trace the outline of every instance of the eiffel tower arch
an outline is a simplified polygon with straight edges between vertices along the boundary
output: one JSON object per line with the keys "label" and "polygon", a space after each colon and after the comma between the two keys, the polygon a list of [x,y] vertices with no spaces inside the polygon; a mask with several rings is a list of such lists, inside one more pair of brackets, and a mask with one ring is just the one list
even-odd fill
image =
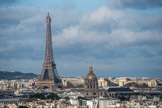
{"label": "eiffel tower arch", "polygon": [[44,62],[42,66],[42,70],[35,87],[38,89],[46,88],[55,89],[55,90],[58,89],[62,89],[63,87],[62,82],[59,76],[58,75],[55,62],[54,61],[53,53],[52,44],[51,28],[51,19],[49,15],[49,12],[48,15],[46,18],[46,45],[45,55]]}

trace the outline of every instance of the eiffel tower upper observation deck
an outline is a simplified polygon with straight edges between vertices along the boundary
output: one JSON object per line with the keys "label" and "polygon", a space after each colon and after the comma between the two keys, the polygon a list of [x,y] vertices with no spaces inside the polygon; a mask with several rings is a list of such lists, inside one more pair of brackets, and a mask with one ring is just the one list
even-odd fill
{"label": "eiffel tower upper observation deck", "polygon": [[55,62],[54,61],[53,53],[52,44],[51,28],[51,19],[49,15],[49,12],[48,15],[46,18],[46,25],[47,23],[46,28],[47,26],[46,31],[46,46],[45,57],[42,69],[41,75],[39,77],[38,81],[36,83],[36,87],[39,88],[50,87],[48,88],[54,89],[63,88],[62,82],[58,75]]}

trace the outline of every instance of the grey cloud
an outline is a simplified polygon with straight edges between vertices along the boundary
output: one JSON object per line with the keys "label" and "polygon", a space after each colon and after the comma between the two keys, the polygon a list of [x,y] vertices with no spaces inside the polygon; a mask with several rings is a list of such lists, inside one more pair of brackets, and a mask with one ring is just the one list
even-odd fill
{"label": "grey cloud", "polygon": [[[88,72],[88,67],[90,63],[95,63],[96,73],[98,76],[97,69],[99,73],[101,70],[104,75],[113,75],[108,72],[118,75],[119,69],[121,73],[129,76],[135,71],[133,66],[137,66],[138,74],[142,71],[146,71],[145,67],[149,67],[148,71],[149,70],[154,70],[158,73],[161,69],[159,65],[161,65],[161,49],[162,45],[161,43],[162,39],[161,34],[161,27],[162,29],[161,14],[155,15],[142,14],[134,12],[129,12],[122,10],[114,10],[104,6],[91,13],[81,14],[73,12],[66,11],[53,11],[49,13],[52,19],[52,29],[54,52],[54,56],[57,66],[58,70],[61,75],[68,75],[63,71],[76,75],[81,72],[83,76]],[[34,72],[39,73],[41,68],[41,63],[43,63],[44,52],[45,48],[45,31],[46,27],[45,19],[47,12],[47,10],[36,8],[8,8],[4,9],[0,9],[0,14],[4,15],[0,19],[0,60],[2,61],[15,59],[12,62],[18,65],[19,61],[27,63],[27,62],[31,65],[33,62],[39,64],[40,68],[32,66]],[[21,65],[21,69],[26,71],[26,68]],[[41,59],[43,61],[40,63]],[[144,73],[147,75],[147,72]]]}
{"label": "grey cloud", "polygon": [[5,6],[9,6],[14,5],[18,2],[20,2],[20,0],[0,0],[0,7],[3,6],[1,7]]}
{"label": "grey cloud", "polygon": [[4,44],[2,44],[4,45],[0,47],[0,54],[1,52],[0,57],[1,61],[2,59],[6,60],[13,59],[36,59],[34,60],[42,58],[43,56],[42,50],[34,49],[30,44],[16,43],[14,44],[8,43]]}
{"label": "grey cloud", "polygon": [[81,27],[89,30],[93,29],[98,31],[98,30],[102,31],[109,32],[113,31],[117,29],[124,29],[136,31],[151,30],[156,29],[161,29],[162,27],[162,21],[160,20],[162,16],[161,14],[154,15],[150,15],[137,12],[128,11],[124,11],[120,10],[111,9],[105,6],[102,7],[96,11],[90,14],[88,14],[84,15],[81,21]]}
{"label": "grey cloud", "polygon": [[[28,36],[30,35],[34,36],[33,35],[37,37],[38,36],[44,36],[45,32],[41,32],[46,29],[45,24],[45,18],[47,14],[48,10],[36,8],[15,7],[14,7],[9,7],[11,8],[2,8],[0,9],[0,13],[2,16],[0,17],[0,21],[1,25],[0,26],[2,35],[7,35],[12,34],[12,36],[18,36],[19,39],[27,34]],[[50,15],[52,19],[52,34],[56,34],[61,31],[61,29],[68,27],[66,26],[77,24],[79,15],[77,13],[73,12],[52,11],[51,11],[50,14]],[[22,36],[20,38],[20,35],[24,35]],[[71,16],[74,16],[72,19]],[[61,13],[63,14],[60,14]]]}
{"label": "grey cloud", "polygon": [[[75,61],[82,61],[86,64],[87,63],[93,62],[99,70],[103,70],[103,72],[105,68],[104,76],[110,73],[105,72],[109,70],[113,73],[116,73],[115,77],[119,74],[117,72],[120,68],[120,73],[122,73],[126,76],[139,76],[131,73],[135,72],[139,74],[142,73],[141,76],[148,75],[147,71],[150,71],[149,75],[151,76],[152,74],[150,70],[155,70],[159,76],[161,68],[157,68],[160,66],[157,62],[152,63],[154,58],[159,58],[161,61],[161,56],[159,53],[159,49],[162,45],[160,44],[162,40],[161,33],[162,35],[161,29],[160,20],[157,20],[161,15],[152,16],[145,14],[127,12],[116,10],[111,10],[106,7],[102,7],[96,11],[89,14],[85,14],[81,19],[80,24],[68,27],[69,28],[64,29],[54,37],[55,42],[55,46],[59,49],[65,49],[66,53],[61,56],[65,56],[66,54],[71,55],[69,58],[66,55],[65,59],[75,62]],[[76,51],[81,53],[72,53],[74,48],[79,48]],[[136,66],[136,71],[134,71],[134,66]],[[79,44],[83,47],[78,47]],[[149,69],[144,69],[149,66]],[[83,59],[78,59],[79,58],[85,58]],[[150,60],[148,64],[148,59]],[[154,65],[159,65],[156,67]]]}
{"label": "grey cloud", "polygon": [[[43,9],[35,8],[14,7],[9,7],[11,8],[2,8],[0,9],[0,13],[3,17],[0,17],[0,53],[1,51],[0,58],[3,59],[42,59],[43,57],[43,53],[44,55],[45,45],[46,24],[45,19],[48,11]],[[52,34],[54,35],[61,31],[64,28],[71,24],[71,23],[75,25],[76,24],[78,19],[73,18],[69,17],[72,15],[78,17],[80,17],[73,12],[68,14],[68,12],[61,14],[60,15],[60,11],[56,11],[54,12],[50,12],[50,15],[52,19]],[[66,20],[63,19],[66,17]]]}
{"label": "grey cloud", "polygon": [[111,6],[119,8],[129,8],[144,9],[151,8],[162,7],[162,1],[160,0],[110,0],[110,6]]}
{"label": "grey cloud", "polygon": [[[98,47],[96,48],[99,49],[104,48],[108,46],[114,47],[122,45],[125,46],[129,45],[133,46],[142,45],[153,45],[157,45],[158,41],[161,42],[161,32],[157,30],[161,28],[161,20],[157,20],[161,16],[150,16],[146,18],[144,22],[142,22],[141,16],[143,19],[145,15],[137,14],[133,16],[133,13],[131,14],[115,10],[110,10],[106,7],[103,7],[93,13],[84,15],[79,24],[79,19],[76,17],[71,20],[71,16],[66,14],[66,19],[62,16],[60,12],[56,11],[53,17],[53,12],[51,13],[52,21],[52,34],[54,35],[53,42],[54,40],[54,45],[59,51],[57,52],[61,53],[64,52],[65,55],[67,51],[68,53],[68,48],[71,48],[70,52],[87,52],[88,54],[87,49]],[[36,8],[22,8],[23,11],[27,11],[25,13],[31,13],[24,15],[20,9],[21,8],[9,8],[8,12],[12,10],[12,14],[8,15],[9,14],[5,15],[7,11],[3,10],[0,11],[5,16],[0,18],[1,24],[1,40],[3,36],[6,40],[6,41],[11,40],[10,42],[21,40],[26,40],[25,43],[27,43],[31,46],[36,48],[37,47],[43,46],[43,44],[39,43],[35,46],[33,44],[38,41],[45,42],[44,36],[45,38],[45,19],[43,14],[37,14],[37,11],[44,12],[46,15],[46,10],[40,10]],[[18,16],[14,17],[14,11],[19,12]],[[77,16],[76,12],[70,15]],[[61,46],[66,46],[67,50],[63,51],[66,48]],[[78,46],[84,46],[78,49],[77,49]],[[28,12],[28,11],[33,10],[32,13]],[[129,21],[130,17],[132,19],[130,23]],[[58,49],[62,47],[62,51]],[[10,18],[5,20],[5,17]],[[12,23],[11,20],[15,18]],[[102,15],[101,12],[105,12]],[[6,22],[8,25],[5,26]],[[139,21],[136,23],[137,19]],[[139,17],[135,17],[138,15]],[[96,16],[100,16],[99,18]],[[66,13],[63,12],[62,14]]]}

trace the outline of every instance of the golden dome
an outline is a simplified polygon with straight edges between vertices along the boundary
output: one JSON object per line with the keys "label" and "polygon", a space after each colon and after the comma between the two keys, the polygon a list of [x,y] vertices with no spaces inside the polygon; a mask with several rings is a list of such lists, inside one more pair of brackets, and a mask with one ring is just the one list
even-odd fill
{"label": "golden dome", "polygon": [[96,75],[93,73],[88,73],[86,77],[86,79],[96,79]]}
{"label": "golden dome", "polygon": [[89,73],[87,74],[86,79],[92,79],[90,80],[95,79],[96,79],[96,76],[93,72],[93,68],[91,64],[89,68]]}

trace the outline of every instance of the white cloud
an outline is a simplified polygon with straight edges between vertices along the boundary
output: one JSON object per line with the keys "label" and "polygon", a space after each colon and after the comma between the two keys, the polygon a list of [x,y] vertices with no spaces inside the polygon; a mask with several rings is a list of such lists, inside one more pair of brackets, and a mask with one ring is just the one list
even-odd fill
{"label": "white cloud", "polygon": [[116,10],[112,10],[106,7],[107,6],[102,6],[102,7],[97,10],[97,11],[87,14],[85,14],[82,18],[81,23],[85,24],[89,24],[93,26],[93,25],[102,24],[106,22],[112,23],[112,22],[120,19],[122,14],[124,14],[120,11]]}
{"label": "white cloud", "polygon": [[[147,28],[146,25],[148,24],[151,26],[157,25],[155,24],[158,22],[153,20],[155,16],[151,16],[147,18],[144,19],[147,21],[143,21],[143,19],[145,15],[134,13],[126,12],[118,10],[114,10],[110,9],[105,6],[102,7],[96,11],[88,14],[83,15],[83,16],[80,21],[80,24],[79,24],[75,26],[70,26],[69,28],[63,29],[61,33],[59,33],[55,36],[54,37],[55,45],[58,47],[69,47],[77,44],[90,45],[90,47],[93,43],[96,47],[99,43],[101,48],[103,44],[104,45],[119,46],[123,44],[137,44],[140,42],[151,42],[149,41],[155,42],[161,40],[162,40],[161,36],[162,32],[158,30],[150,29],[150,27]],[[153,21],[156,22],[156,23],[152,23]],[[142,29],[145,28],[144,30]]]}

